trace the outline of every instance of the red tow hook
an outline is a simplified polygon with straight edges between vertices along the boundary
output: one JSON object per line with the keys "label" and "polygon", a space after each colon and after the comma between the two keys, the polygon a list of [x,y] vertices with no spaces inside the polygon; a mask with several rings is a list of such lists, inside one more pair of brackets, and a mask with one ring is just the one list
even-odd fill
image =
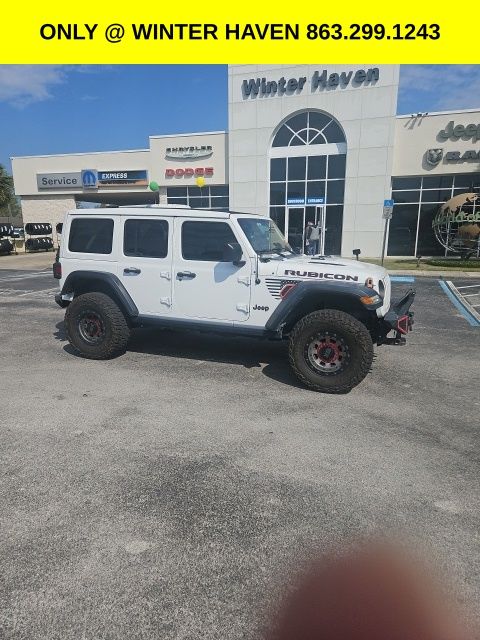
{"label": "red tow hook", "polygon": [[409,315],[405,315],[400,317],[397,321],[397,327],[396,327],[398,332],[404,335],[408,333],[410,325],[410,319]]}

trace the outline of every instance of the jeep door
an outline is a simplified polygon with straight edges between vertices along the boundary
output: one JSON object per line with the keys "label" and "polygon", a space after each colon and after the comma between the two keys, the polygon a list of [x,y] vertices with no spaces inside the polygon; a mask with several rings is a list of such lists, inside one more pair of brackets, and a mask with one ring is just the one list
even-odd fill
{"label": "jeep door", "polygon": [[172,247],[173,219],[153,216],[144,217],[124,215],[122,219],[122,242],[119,248],[118,276],[136,305],[140,314],[155,315],[164,315],[171,313],[172,283]]}
{"label": "jeep door", "polygon": [[228,219],[214,220],[185,218],[175,218],[175,241],[174,282],[174,316],[234,322],[243,322],[249,318],[252,271],[251,263],[243,248],[243,264],[234,264],[226,260],[225,252],[228,243],[240,243]]}

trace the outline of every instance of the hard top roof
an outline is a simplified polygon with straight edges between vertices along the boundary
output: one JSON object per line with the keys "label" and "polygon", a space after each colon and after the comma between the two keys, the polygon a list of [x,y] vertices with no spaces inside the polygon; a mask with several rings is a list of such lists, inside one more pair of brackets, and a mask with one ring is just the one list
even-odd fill
{"label": "hard top roof", "polygon": [[136,216],[143,217],[147,216],[188,217],[228,219],[232,215],[258,218],[267,216],[259,216],[255,214],[238,212],[216,210],[204,209],[192,209],[186,206],[161,205],[153,205],[122,207],[109,207],[85,209],[77,209],[69,211],[68,215],[88,216],[93,215],[104,216]]}

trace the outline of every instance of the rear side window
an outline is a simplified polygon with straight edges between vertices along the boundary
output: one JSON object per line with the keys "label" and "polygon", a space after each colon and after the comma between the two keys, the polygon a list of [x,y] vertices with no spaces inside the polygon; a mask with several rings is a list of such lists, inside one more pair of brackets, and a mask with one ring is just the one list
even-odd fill
{"label": "rear side window", "polygon": [[113,219],[95,218],[75,218],[72,222],[70,227],[69,242],[69,248],[70,252],[101,254],[111,254],[112,250],[113,233],[114,223]]}
{"label": "rear side window", "polygon": [[165,258],[168,253],[168,222],[164,220],[136,219],[130,219],[125,221],[124,230],[124,256],[131,256],[157,258]]}
{"label": "rear side window", "polygon": [[189,260],[221,262],[226,261],[224,257],[224,252],[227,244],[238,242],[229,224],[222,222],[192,221],[190,222],[184,222],[182,226],[182,254],[184,259]]}

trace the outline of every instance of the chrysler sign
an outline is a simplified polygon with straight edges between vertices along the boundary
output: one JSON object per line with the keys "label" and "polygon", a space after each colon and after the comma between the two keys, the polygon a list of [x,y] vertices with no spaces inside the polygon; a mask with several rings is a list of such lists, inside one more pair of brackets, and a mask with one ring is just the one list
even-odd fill
{"label": "chrysler sign", "polygon": [[165,153],[165,157],[169,159],[190,159],[203,158],[211,156],[213,152],[212,146],[208,145],[203,146],[197,146],[177,147],[167,148]]}

